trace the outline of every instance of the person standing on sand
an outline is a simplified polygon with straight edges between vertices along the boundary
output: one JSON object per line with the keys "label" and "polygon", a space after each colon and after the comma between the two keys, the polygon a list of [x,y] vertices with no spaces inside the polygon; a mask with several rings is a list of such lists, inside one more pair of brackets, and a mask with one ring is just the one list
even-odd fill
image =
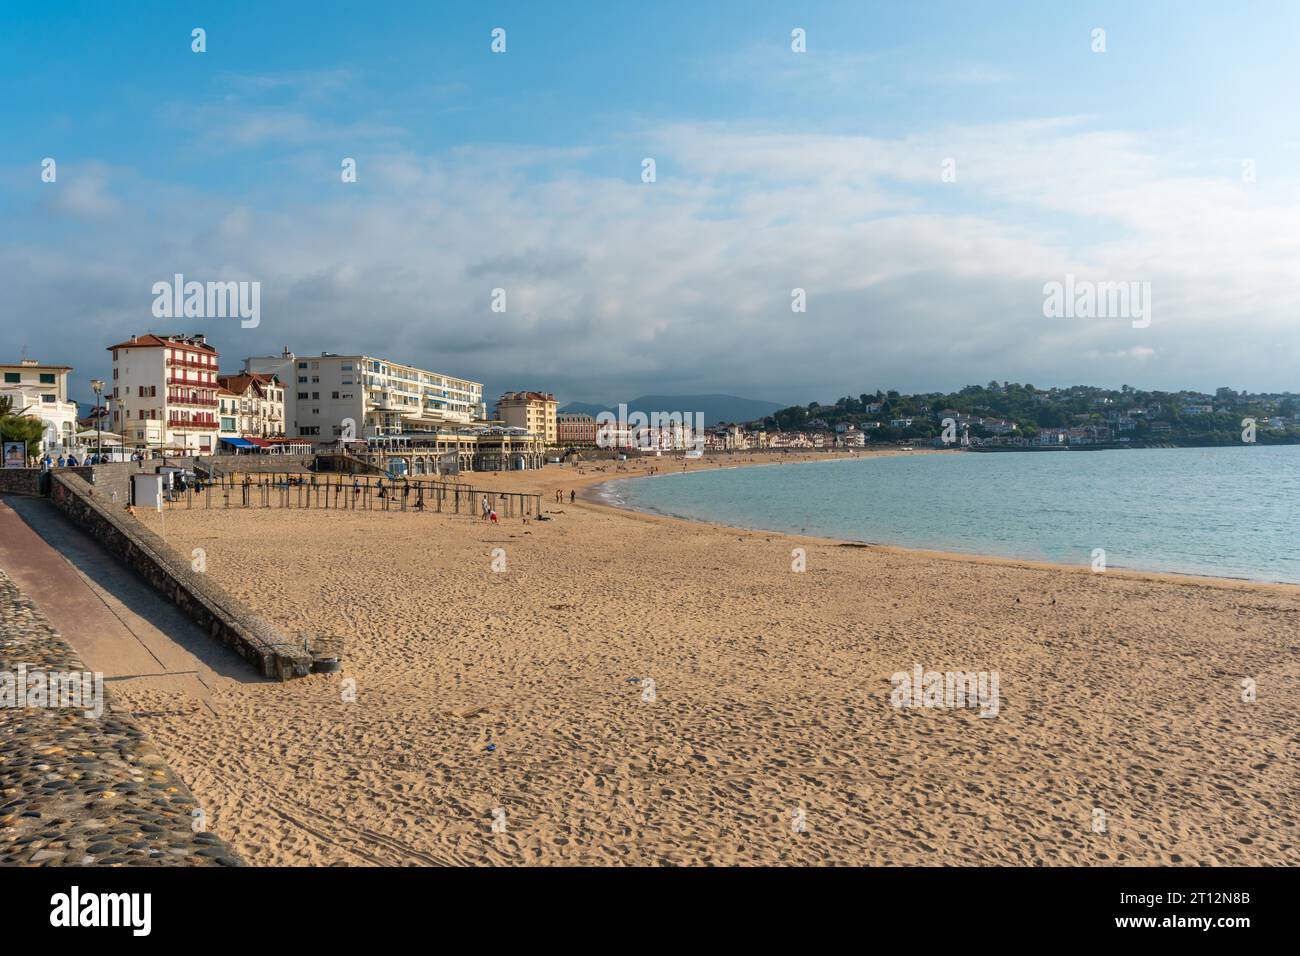
{"label": "person standing on sand", "polygon": [[487,496],[483,494],[481,502],[482,520],[489,520],[490,504]]}
{"label": "person standing on sand", "polygon": [[569,500],[572,505],[575,500],[576,495],[576,491],[572,490],[570,491]]}

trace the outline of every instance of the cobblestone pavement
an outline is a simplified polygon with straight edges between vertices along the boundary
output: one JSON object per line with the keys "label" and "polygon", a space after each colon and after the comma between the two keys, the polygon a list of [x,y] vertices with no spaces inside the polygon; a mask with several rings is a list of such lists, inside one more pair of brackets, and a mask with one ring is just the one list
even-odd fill
{"label": "cobblestone pavement", "polygon": [[33,674],[85,671],[77,655],[34,604],[0,570],[0,865],[70,865],[137,866],[244,865],[234,851],[214,834],[203,832],[201,812],[187,786],[166,764],[131,716],[115,710],[113,696],[105,691],[101,716],[87,716],[85,706],[25,706],[26,700],[13,700],[22,664],[30,684]]}

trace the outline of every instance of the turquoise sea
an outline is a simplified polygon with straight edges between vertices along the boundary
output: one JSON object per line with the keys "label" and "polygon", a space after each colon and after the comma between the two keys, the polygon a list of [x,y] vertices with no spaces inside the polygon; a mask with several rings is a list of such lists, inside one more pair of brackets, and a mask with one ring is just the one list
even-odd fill
{"label": "turquoise sea", "polygon": [[1104,549],[1106,566],[1300,584],[1300,446],[1241,447],[1048,452],[923,454],[698,471],[608,482],[596,491],[604,501],[625,507],[737,526],[917,548],[1091,565],[1095,548]]}

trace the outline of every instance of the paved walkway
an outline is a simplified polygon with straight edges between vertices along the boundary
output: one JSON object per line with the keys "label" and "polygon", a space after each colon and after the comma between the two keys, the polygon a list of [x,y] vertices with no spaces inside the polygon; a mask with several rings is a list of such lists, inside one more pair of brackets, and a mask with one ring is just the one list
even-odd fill
{"label": "paved walkway", "polygon": [[183,781],[172,771],[130,714],[118,709],[112,691],[105,688],[102,700],[95,702],[96,691],[70,701],[48,689],[51,675],[78,675],[85,671],[84,662],[10,578],[0,569],[0,675],[9,690],[0,714],[0,866],[238,866],[241,861],[228,844],[206,829],[206,816]]}
{"label": "paved walkway", "polygon": [[210,691],[224,680],[257,681],[237,655],[209,639],[198,626],[74,526],[46,499],[7,496],[0,499],[0,567],[40,609],[91,670],[104,673],[106,684],[146,681],[156,688],[182,693],[209,704]]}

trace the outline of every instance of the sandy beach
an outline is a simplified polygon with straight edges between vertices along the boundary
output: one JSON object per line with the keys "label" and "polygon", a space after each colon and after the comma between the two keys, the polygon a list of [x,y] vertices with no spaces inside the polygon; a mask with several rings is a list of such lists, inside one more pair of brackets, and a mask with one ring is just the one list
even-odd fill
{"label": "sandy beach", "polygon": [[[211,576],[287,631],[346,635],[345,669],[282,684],[213,673],[206,704],[180,690],[125,688],[118,692],[208,813],[212,829],[253,865],[518,864],[1300,864],[1295,793],[1300,782],[1300,588],[959,557],[731,529],[615,510],[567,493],[655,466],[681,471],[680,460],[628,464],[464,477],[475,487],[541,492],[550,521],[487,523],[467,515],[279,510],[177,510],[140,517],[185,554],[202,547]],[[894,707],[890,675],[913,669],[997,672],[1001,705],[992,719],[970,709]],[[794,549],[804,549],[807,570],[793,572]],[[732,464],[757,464],[771,457],[742,454]],[[1243,701],[1244,679],[1258,690],[1254,702]]]}

